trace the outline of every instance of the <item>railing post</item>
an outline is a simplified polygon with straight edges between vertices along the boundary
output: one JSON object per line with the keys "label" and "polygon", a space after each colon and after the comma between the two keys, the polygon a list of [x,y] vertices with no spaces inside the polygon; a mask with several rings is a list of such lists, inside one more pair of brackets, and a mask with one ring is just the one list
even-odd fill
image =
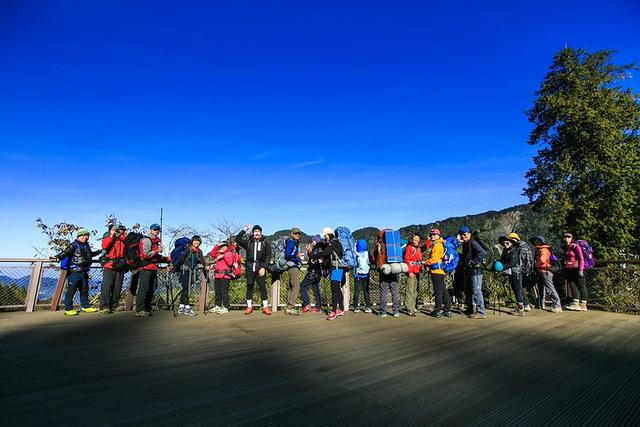
{"label": "railing post", "polygon": [[343,301],[344,311],[348,313],[350,305],[350,278],[347,270],[344,271],[345,277],[345,283],[342,290],[343,292]]}
{"label": "railing post", "polygon": [[33,265],[29,285],[27,290],[26,303],[26,312],[33,312],[38,300],[39,293],[43,268],[43,262],[35,262]]}
{"label": "railing post", "polygon": [[278,273],[276,280],[273,280],[275,276],[272,276],[271,294],[272,302],[272,312],[275,313],[278,309],[278,307],[280,299],[280,276]]}
{"label": "railing post", "polygon": [[199,295],[198,308],[201,314],[206,310],[206,305],[208,298],[208,285],[206,277],[204,273],[200,273],[200,291]]}
{"label": "railing post", "polygon": [[57,311],[65,284],[66,276],[68,271],[61,269],[56,285],[56,287],[52,299],[50,311]]}

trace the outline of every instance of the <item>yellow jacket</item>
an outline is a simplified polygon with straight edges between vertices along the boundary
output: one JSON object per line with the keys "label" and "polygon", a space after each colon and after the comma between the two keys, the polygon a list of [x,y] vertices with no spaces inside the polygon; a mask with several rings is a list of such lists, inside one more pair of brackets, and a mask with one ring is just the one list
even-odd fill
{"label": "yellow jacket", "polygon": [[440,238],[432,244],[431,248],[431,252],[429,258],[426,263],[430,268],[430,274],[438,274],[443,275],[446,273],[441,269],[431,269],[431,265],[441,263],[445,253],[444,247],[443,242],[444,244],[444,239]]}

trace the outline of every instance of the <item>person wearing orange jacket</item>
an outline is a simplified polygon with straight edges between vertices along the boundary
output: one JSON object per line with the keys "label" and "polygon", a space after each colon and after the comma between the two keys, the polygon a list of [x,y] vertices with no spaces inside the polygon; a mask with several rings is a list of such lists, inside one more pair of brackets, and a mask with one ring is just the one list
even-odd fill
{"label": "person wearing orange jacket", "polygon": [[112,314],[119,304],[124,276],[124,272],[114,270],[113,264],[115,259],[123,257],[125,244],[124,243],[126,228],[121,224],[114,224],[109,229],[108,233],[102,240],[101,247],[105,254],[103,258],[104,262],[103,267],[103,278],[101,287],[100,306],[100,314]]}
{"label": "person wearing orange jacket", "polygon": [[553,306],[550,311],[554,313],[561,313],[562,310],[560,298],[553,283],[553,274],[551,271],[552,266],[551,259],[552,254],[550,246],[546,244],[544,237],[540,236],[537,236],[531,239],[535,246],[535,268],[537,277],[537,281],[541,298],[541,303],[540,308],[542,308],[547,297],[552,301]]}
{"label": "person wearing orange jacket", "polygon": [[406,299],[405,303],[409,316],[416,316],[417,311],[416,304],[417,306],[418,287],[419,279],[422,268],[422,258],[423,254],[421,248],[420,242],[421,238],[418,234],[414,234],[405,249],[403,256],[403,260],[408,266],[408,277],[406,287]]}
{"label": "person wearing orange jacket", "polygon": [[447,317],[452,317],[451,304],[451,298],[445,287],[445,273],[442,267],[442,261],[445,254],[444,244],[444,240],[439,229],[435,228],[430,230],[429,237],[431,244],[431,253],[429,258],[425,262],[429,269],[434,289],[435,305],[432,315],[436,318],[440,318],[443,302],[445,307],[444,315]]}

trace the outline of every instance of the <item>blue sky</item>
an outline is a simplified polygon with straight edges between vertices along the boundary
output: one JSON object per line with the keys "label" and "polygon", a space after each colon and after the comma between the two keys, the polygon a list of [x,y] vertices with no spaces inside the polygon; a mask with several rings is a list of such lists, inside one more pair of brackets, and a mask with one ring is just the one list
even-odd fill
{"label": "blue sky", "polygon": [[[637,1],[581,2],[533,1],[507,2],[337,1],[308,2],[290,1],[179,2],[123,1],[4,1],[0,6],[0,162],[0,256],[30,256],[44,242],[33,221],[39,216],[49,223],[67,221],[101,230],[106,214],[115,213],[125,224],[157,222],[161,206],[165,213],[165,224],[190,224],[206,228],[222,216],[244,223],[260,223],[268,233],[295,225],[312,234],[327,225],[395,227],[503,208],[527,201],[521,194],[535,148],[526,144],[530,128],[525,115],[556,51],[565,46],[617,50],[618,63],[640,60],[640,5]],[[638,76],[629,85],[640,91]]]}

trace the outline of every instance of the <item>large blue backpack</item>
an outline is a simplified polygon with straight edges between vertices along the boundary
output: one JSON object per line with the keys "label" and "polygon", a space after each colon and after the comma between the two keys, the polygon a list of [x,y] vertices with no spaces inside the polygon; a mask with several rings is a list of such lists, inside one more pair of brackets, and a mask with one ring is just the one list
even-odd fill
{"label": "large blue backpack", "polygon": [[459,245],[459,241],[454,236],[449,236],[444,239],[443,244],[445,252],[443,257],[442,266],[442,270],[448,274],[454,272],[458,264],[459,259],[459,255],[456,249]]}
{"label": "large blue backpack", "polygon": [[73,248],[73,252],[71,256],[66,257],[60,260],[60,269],[63,270],[67,270],[71,268],[71,262],[73,255],[74,252],[78,250],[78,245],[76,241],[75,240],[70,244]]}
{"label": "large blue backpack", "polygon": [[184,251],[188,249],[189,243],[192,241],[188,237],[184,237],[176,240],[174,244],[174,249],[171,251],[170,256],[172,263],[174,267],[175,271],[180,271],[179,270],[183,263],[177,263],[176,261],[181,258],[184,253]]}
{"label": "large blue backpack", "polygon": [[335,229],[335,235],[341,244],[343,249],[343,255],[340,261],[340,267],[347,267],[353,269],[357,268],[356,249],[355,241],[350,231],[347,227],[341,226]]}

